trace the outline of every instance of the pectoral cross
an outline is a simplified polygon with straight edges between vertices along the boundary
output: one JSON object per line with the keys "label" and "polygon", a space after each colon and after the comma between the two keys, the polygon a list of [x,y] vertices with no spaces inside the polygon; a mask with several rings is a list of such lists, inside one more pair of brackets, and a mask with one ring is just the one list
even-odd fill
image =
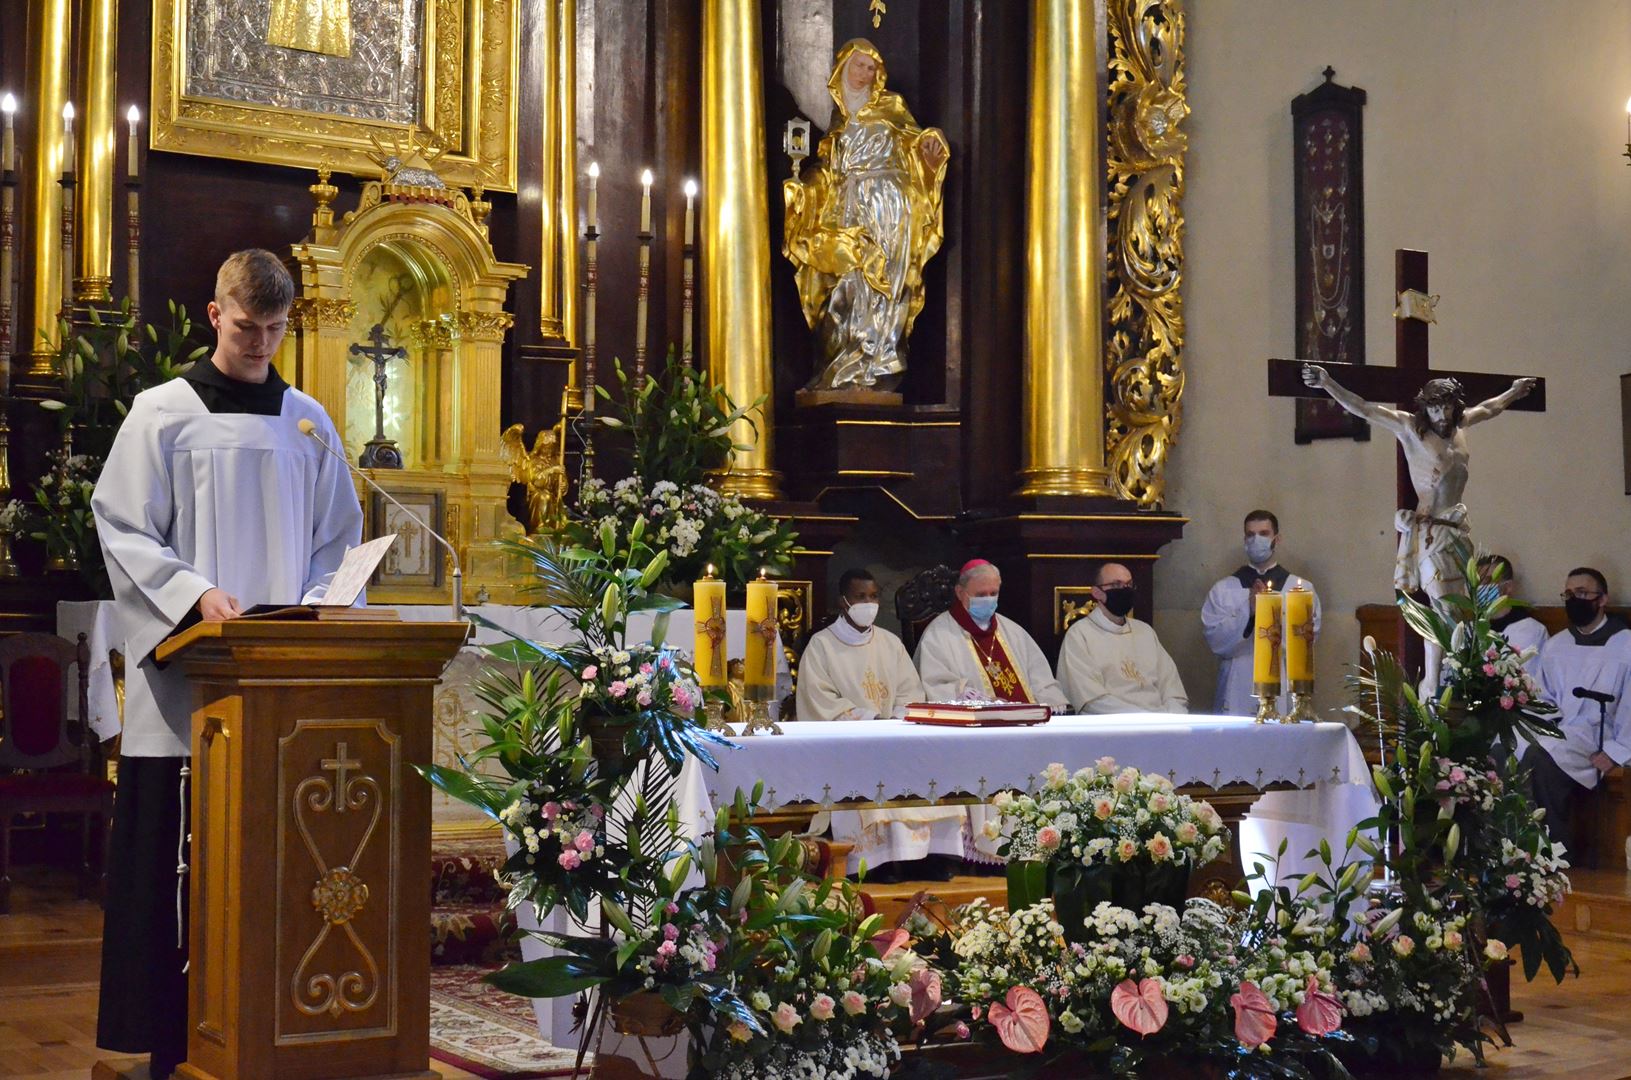
{"label": "pectoral cross", "polygon": [[392,360],[407,360],[406,349],[387,345],[387,334],[382,324],[376,323],[369,332],[370,345],[354,344],[350,346],[350,353],[374,364],[376,431],[374,437],[368,441],[358,463],[365,468],[403,468],[403,457],[393,441],[387,438],[384,431],[384,402],[387,386],[386,365]]}

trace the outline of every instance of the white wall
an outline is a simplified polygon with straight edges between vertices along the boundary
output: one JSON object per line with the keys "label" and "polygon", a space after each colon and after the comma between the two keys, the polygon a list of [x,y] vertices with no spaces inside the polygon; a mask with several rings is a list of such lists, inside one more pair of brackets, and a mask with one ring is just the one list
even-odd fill
{"label": "white wall", "polygon": [[1604,570],[1619,601],[1631,599],[1631,497],[1624,495],[1618,375],[1631,369],[1631,171],[1623,155],[1631,80],[1631,4],[1618,0],[1191,0],[1187,44],[1190,104],[1186,255],[1187,385],[1182,432],[1170,464],[1168,507],[1192,517],[1184,537],[1157,564],[1158,629],[1178,662],[1196,708],[1212,699],[1216,666],[1200,637],[1197,611],[1211,583],[1241,564],[1240,519],[1256,505],[1281,517],[1283,563],[1313,579],[1324,601],[1325,629],[1317,650],[1324,708],[1346,700],[1339,678],[1358,650],[1357,604],[1391,601],[1395,443],[1377,430],[1368,444],[1334,440],[1295,446],[1292,402],[1265,397],[1264,357],[1293,355],[1292,97],[1315,87],[1329,62],[1338,82],[1368,91],[1364,122],[1368,360],[1393,364],[1393,250],[1409,246],[1429,251],[1431,291],[1442,296],[1429,348],[1435,366],[1544,375],[1548,381],[1546,414],[1508,414],[1469,432],[1472,478],[1466,495],[1476,540],[1515,559],[1527,595],[1554,602],[1567,569],[1583,562]]}

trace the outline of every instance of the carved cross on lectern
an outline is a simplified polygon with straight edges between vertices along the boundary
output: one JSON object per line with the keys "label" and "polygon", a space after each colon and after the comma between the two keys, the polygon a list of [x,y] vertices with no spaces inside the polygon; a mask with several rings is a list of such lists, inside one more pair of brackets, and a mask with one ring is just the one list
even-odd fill
{"label": "carved cross on lectern", "polygon": [[[1401,309],[1396,312],[1396,363],[1394,367],[1320,362],[1340,385],[1372,402],[1395,403],[1399,409],[1412,410],[1415,396],[1430,379],[1455,378],[1462,384],[1468,403],[1494,397],[1511,387],[1516,375],[1432,369],[1428,357],[1428,320],[1432,318],[1431,299],[1428,295],[1428,253],[1401,248],[1396,251],[1396,289]],[[1303,360],[1270,359],[1267,364],[1270,396],[1326,398],[1325,391],[1305,385],[1302,378]],[[1402,449],[1397,456],[1398,508],[1415,510],[1416,497]],[[1513,411],[1545,411],[1545,380],[1539,378],[1533,392],[1507,406]]]}
{"label": "carved cross on lectern", "polygon": [[384,402],[387,385],[386,365],[392,360],[407,360],[406,349],[387,345],[387,334],[382,324],[376,323],[369,332],[370,345],[354,344],[350,346],[350,353],[374,364],[376,431],[360,456],[359,463],[363,468],[403,468],[402,455],[392,440],[386,438],[384,431]]}

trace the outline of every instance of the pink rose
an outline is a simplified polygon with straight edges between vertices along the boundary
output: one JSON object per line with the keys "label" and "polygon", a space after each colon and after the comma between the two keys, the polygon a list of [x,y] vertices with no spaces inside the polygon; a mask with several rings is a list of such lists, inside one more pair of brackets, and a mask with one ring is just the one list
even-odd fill
{"label": "pink rose", "polygon": [[670,901],[665,904],[664,909],[665,913],[669,915],[677,914],[679,910],[678,904],[673,901]]}
{"label": "pink rose", "polygon": [[1464,770],[1459,767],[1451,769],[1449,776],[1450,781],[1455,784],[1463,783],[1466,779],[1466,774]]}
{"label": "pink rose", "polygon": [[649,662],[641,664],[639,670],[641,674],[649,675],[653,672],[653,667]]}
{"label": "pink rose", "polygon": [[581,864],[581,859],[578,852],[570,848],[561,852],[557,860],[560,866],[568,871],[575,870]]}
{"label": "pink rose", "polygon": [[1447,930],[1443,936],[1443,942],[1446,949],[1459,949],[1463,943],[1463,936],[1458,931],[1452,930]]}
{"label": "pink rose", "polygon": [[1188,954],[1184,954],[1177,957],[1174,962],[1177,966],[1186,970],[1192,968],[1195,963],[1195,958]]}
{"label": "pink rose", "polygon": [[1496,669],[1494,663],[1486,663],[1482,669],[1484,676],[1492,677],[1496,675]]}
{"label": "pink rose", "polygon": [[971,1032],[966,1022],[959,1021],[956,1025],[954,1030],[959,1039],[968,1040],[971,1036]]}
{"label": "pink rose", "polygon": [[603,821],[606,814],[606,810],[604,806],[600,804],[595,804],[590,807],[588,811],[593,818],[598,821]]}
{"label": "pink rose", "polygon": [[1409,935],[1401,935],[1394,940],[1392,947],[1396,955],[1402,958],[1410,956],[1415,951],[1415,942]]}
{"label": "pink rose", "polygon": [[802,1021],[795,1008],[790,1004],[783,1002],[778,1005],[773,1015],[773,1022],[778,1029],[784,1033],[791,1034],[793,1028]]}
{"label": "pink rose", "polygon": [[1100,796],[1093,801],[1093,809],[1095,817],[1100,820],[1107,820],[1112,814],[1114,810],[1114,800],[1105,796]]}
{"label": "pink rose", "polygon": [[1515,699],[1510,695],[1503,695],[1499,700],[1501,708],[1508,710],[1514,709]]}
{"label": "pink rose", "polygon": [[672,939],[659,944],[656,950],[656,955],[666,960],[673,957],[677,952],[677,945]]}
{"label": "pink rose", "polygon": [[1508,874],[1505,879],[1505,885],[1510,890],[1516,890],[1520,888],[1522,883],[1518,874]]}
{"label": "pink rose", "polygon": [[1359,963],[1365,963],[1370,961],[1372,956],[1369,946],[1363,942],[1359,942],[1354,945],[1349,955],[1352,960]]}
{"label": "pink rose", "polygon": [[626,694],[627,690],[626,682],[622,680],[616,680],[610,685],[609,690],[610,694],[615,698],[621,698]]}
{"label": "pink rose", "polygon": [[1484,955],[1491,961],[1498,962],[1507,958],[1509,952],[1503,942],[1492,938],[1487,941],[1484,948]]}
{"label": "pink rose", "polygon": [[1061,842],[1061,835],[1059,829],[1053,826],[1045,826],[1037,833],[1037,841],[1040,848],[1045,852],[1051,852],[1057,849]]}
{"label": "pink rose", "polygon": [[889,986],[888,995],[892,1003],[901,1008],[909,1008],[912,1000],[912,987],[906,983],[896,983]]}
{"label": "pink rose", "polygon": [[1158,833],[1148,841],[1145,846],[1155,861],[1164,861],[1170,859],[1173,853],[1171,842],[1163,833]]}
{"label": "pink rose", "polygon": [[1153,793],[1148,802],[1148,807],[1151,812],[1158,814],[1167,812],[1171,808],[1172,802],[1170,797],[1163,792]]}
{"label": "pink rose", "polygon": [[1182,844],[1193,844],[1198,838],[1199,830],[1195,823],[1190,821],[1185,821],[1180,824],[1176,830],[1177,838]]}
{"label": "pink rose", "polygon": [[671,923],[665,923],[662,928],[663,937],[667,941],[675,941],[679,935],[679,931],[677,926]]}
{"label": "pink rose", "polygon": [[1125,862],[1132,861],[1138,855],[1138,845],[1136,841],[1130,838],[1124,838],[1117,844],[1117,854],[1121,861]]}
{"label": "pink rose", "polygon": [[849,1016],[856,1016],[862,1014],[866,1009],[866,1000],[859,992],[852,990],[844,992],[841,998],[841,1003],[844,1010]]}
{"label": "pink rose", "polygon": [[752,1035],[752,1031],[746,1024],[739,1020],[731,1023],[727,1029],[730,1037],[733,1041],[742,1042],[748,1042]]}
{"label": "pink rose", "polygon": [[574,847],[580,852],[588,852],[594,848],[594,837],[587,831],[581,831],[576,838],[574,842]]}
{"label": "pink rose", "polygon": [[834,1000],[826,994],[819,994],[813,999],[809,1010],[811,1017],[822,1022],[833,1018],[835,1006]]}
{"label": "pink rose", "polygon": [[598,666],[591,664],[584,668],[581,675],[582,682],[591,682],[598,676]]}
{"label": "pink rose", "polygon": [[640,707],[645,708],[649,707],[652,703],[653,699],[650,689],[642,689],[637,696],[637,703]]}
{"label": "pink rose", "polygon": [[1095,769],[1101,776],[1111,776],[1116,770],[1116,763],[1114,758],[1109,756],[1105,756],[1098,759],[1095,763]]}
{"label": "pink rose", "polygon": [[559,815],[561,808],[557,802],[549,801],[544,804],[542,810],[543,816],[546,821],[552,820]]}
{"label": "pink rose", "polygon": [[1530,700],[1529,695],[1525,692],[1521,691],[1516,695],[1516,699],[1519,704],[1527,704]]}

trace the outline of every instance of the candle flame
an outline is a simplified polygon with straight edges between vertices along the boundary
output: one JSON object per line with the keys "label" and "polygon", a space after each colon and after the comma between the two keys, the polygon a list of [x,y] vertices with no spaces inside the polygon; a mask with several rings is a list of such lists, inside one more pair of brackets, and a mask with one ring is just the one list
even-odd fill
{"label": "candle flame", "polygon": [[714,564],[710,563],[706,565],[705,577],[712,578],[716,576],[716,568]]}
{"label": "candle flame", "polygon": [[694,179],[687,179],[684,184],[684,193],[688,199],[694,198],[698,190],[698,185]]}
{"label": "candle flame", "polygon": [[1631,114],[1631,99],[1628,99],[1626,106],[1626,111],[1627,109],[1628,114]]}
{"label": "candle flame", "polygon": [[16,111],[16,101],[12,94],[6,93],[3,98],[0,98],[0,110],[9,116]]}
{"label": "candle flame", "polygon": [[71,123],[76,115],[72,101],[65,103],[62,111],[62,115],[65,121]]}
{"label": "candle flame", "polygon": [[135,126],[140,121],[140,112],[137,106],[132,103],[127,112],[127,120],[131,126]]}
{"label": "candle flame", "polygon": [[641,173],[641,182],[644,187],[648,188],[652,185],[654,177],[651,170],[648,168]]}
{"label": "candle flame", "polygon": [[598,179],[600,172],[600,168],[597,162],[591,162],[588,168],[588,174],[591,179]]}

